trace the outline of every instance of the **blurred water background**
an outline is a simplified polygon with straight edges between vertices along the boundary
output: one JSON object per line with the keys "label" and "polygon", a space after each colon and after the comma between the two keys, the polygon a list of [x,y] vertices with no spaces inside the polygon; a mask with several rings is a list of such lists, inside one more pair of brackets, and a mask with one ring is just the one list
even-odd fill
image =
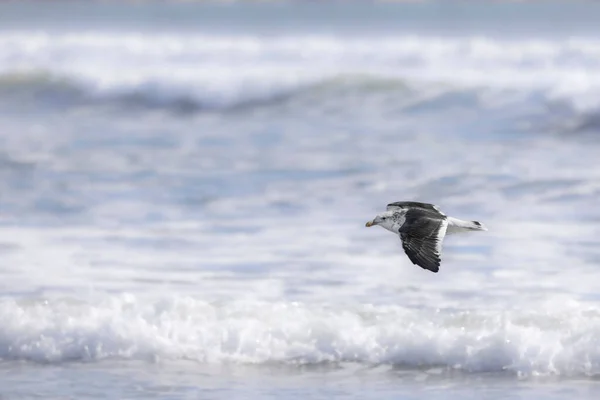
{"label": "blurred water background", "polygon": [[[600,4],[579,2],[299,3],[217,4],[54,2],[0,3],[0,393],[5,398],[192,398],[531,399],[597,398],[600,394],[600,253],[598,197],[600,193]],[[446,238],[441,271],[435,275],[412,265],[394,236],[379,228],[365,229],[363,225],[390,202],[400,200],[432,201],[452,216],[483,221],[490,231]]]}

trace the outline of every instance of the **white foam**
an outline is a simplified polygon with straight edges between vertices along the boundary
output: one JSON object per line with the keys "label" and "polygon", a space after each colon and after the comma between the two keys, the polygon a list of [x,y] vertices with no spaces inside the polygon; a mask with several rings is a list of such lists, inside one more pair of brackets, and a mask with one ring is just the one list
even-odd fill
{"label": "white foam", "polygon": [[0,357],[7,359],[21,359],[39,362],[64,362],[74,360],[96,360],[120,358],[149,360],[182,359],[210,363],[274,363],[309,364],[327,362],[350,362],[400,365],[411,368],[442,366],[473,372],[509,372],[522,375],[553,374],[564,376],[591,375],[600,373],[600,352],[594,340],[600,332],[600,310],[575,303],[550,303],[539,309],[492,312],[442,312],[408,309],[397,306],[362,306],[354,308],[332,308],[320,305],[289,303],[234,302],[213,304],[187,297],[176,297],[147,303],[129,294],[87,303],[71,302],[64,300],[39,301],[26,304],[7,299],[0,302]]}
{"label": "white foam", "polygon": [[80,82],[92,96],[112,96],[122,94],[143,94],[158,102],[184,98],[198,101],[205,105],[220,106],[281,95],[341,76],[360,76],[372,79],[399,79],[412,84],[442,84],[451,87],[482,87],[496,90],[541,91],[550,99],[561,99],[583,108],[596,106],[600,87],[600,40],[592,38],[553,40],[534,39],[515,41],[476,37],[394,36],[356,39],[331,36],[293,36],[274,38],[255,36],[176,35],[107,33],[52,34],[14,31],[1,33],[0,38],[0,73],[5,74],[32,71],[41,71]]}

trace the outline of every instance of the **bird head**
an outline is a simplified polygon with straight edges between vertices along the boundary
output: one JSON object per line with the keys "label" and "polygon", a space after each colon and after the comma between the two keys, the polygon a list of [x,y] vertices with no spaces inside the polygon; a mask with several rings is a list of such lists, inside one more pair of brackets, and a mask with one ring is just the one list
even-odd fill
{"label": "bird head", "polygon": [[394,222],[392,218],[393,212],[387,211],[376,215],[374,219],[373,220],[366,223],[365,227],[370,227],[376,225],[380,225],[385,228],[386,228],[390,229]]}

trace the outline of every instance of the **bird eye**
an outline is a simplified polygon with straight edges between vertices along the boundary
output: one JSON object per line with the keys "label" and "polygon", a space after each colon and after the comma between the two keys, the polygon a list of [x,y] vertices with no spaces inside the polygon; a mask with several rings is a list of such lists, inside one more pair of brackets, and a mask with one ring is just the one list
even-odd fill
{"label": "bird eye", "polygon": [[383,220],[386,220],[386,217],[382,217]]}

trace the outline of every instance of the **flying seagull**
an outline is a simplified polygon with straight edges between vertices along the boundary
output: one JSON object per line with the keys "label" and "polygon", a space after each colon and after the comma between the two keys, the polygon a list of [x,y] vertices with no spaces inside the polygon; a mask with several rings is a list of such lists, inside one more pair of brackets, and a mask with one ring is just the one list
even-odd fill
{"label": "flying seagull", "polygon": [[399,201],[387,205],[387,210],[377,215],[373,220],[366,223],[367,227],[378,225],[400,236],[404,251],[412,263],[432,272],[438,273],[441,260],[442,242],[446,234],[470,231],[487,231],[486,227],[477,221],[467,221],[447,216],[439,210],[437,206],[426,203],[407,201]]}

